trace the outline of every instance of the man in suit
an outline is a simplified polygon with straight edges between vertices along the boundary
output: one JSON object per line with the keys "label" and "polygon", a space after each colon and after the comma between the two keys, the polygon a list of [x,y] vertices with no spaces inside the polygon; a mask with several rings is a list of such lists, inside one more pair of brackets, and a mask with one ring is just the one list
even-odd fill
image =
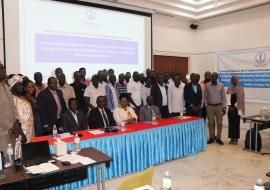
{"label": "man in suit", "polygon": [[148,105],[145,105],[140,108],[139,117],[140,121],[151,121],[153,120],[153,116],[155,116],[155,119],[160,119],[161,117],[160,111],[158,106],[154,105],[153,106],[154,101],[152,96],[148,96],[146,100],[147,104]]}
{"label": "man in suit", "polygon": [[104,128],[109,127],[117,125],[116,124],[111,111],[107,108],[105,107],[106,103],[106,99],[105,96],[99,96],[96,101],[97,105],[97,107],[91,110],[88,120],[90,129],[100,128]]}
{"label": "man in suit", "polygon": [[202,91],[200,85],[197,81],[197,77],[195,73],[190,74],[190,78],[191,82],[184,86],[184,96],[186,112],[186,115],[191,116],[199,116],[200,112],[201,105],[202,99]]}
{"label": "man in suit", "polygon": [[159,74],[158,77],[158,82],[157,84],[152,86],[151,88],[151,92],[150,93],[154,100],[154,105],[157,105],[159,108],[163,119],[164,118],[168,118],[169,115],[168,106],[167,91],[168,87],[164,85],[164,78],[163,74]]}
{"label": "man in suit", "polygon": [[61,115],[67,110],[62,91],[58,89],[57,88],[57,81],[55,77],[50,77],[48,80],[48,87],[39,94],[37,98],[37,102],[39,110],[40,110],[41,124],[43,127],[44,132],[49,133],[51,129],[47,126],[51,127],[55,124],[58,128],[59,127]]}
{"label": "man in suit", "polygon": [[64,113],[62,117],[62,121],[63,131],[66,132],[73,132],[82,130],[86,130],[87,128],[86,116],[85,115],[81,110],[78,110],[78,104],[76,99],[75,98],[71,98],[68,100],[68,104],[69,110]]}

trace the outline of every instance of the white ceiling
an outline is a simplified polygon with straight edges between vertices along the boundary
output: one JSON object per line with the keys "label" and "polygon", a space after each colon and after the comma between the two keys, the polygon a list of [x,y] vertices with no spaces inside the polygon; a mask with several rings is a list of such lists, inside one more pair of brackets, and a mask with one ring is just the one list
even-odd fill
{"label": "white ceiling", "polygon": [[141,8],[153,10],[155,13],[173,16],[185,17],[191,20],[200,20],[209,18],[242,10],[250,8],[259,6],[270,3],[270,0],[103,0],[114,4],[127,5],[134,6],[138,8]]}

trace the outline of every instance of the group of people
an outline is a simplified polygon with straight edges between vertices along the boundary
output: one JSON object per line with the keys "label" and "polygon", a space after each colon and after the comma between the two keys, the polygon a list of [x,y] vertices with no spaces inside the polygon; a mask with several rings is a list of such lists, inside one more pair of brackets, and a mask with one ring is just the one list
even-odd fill
{"label": "group of people", "polygon": [[[132,77],[130,72],[118,74],[118,81],[116,77],[113,69],[99,71],[94,75],[90,79],[86,78],[86,68],[81,68],[73,73],[74,83],[67,84],[65,74],[61,68],[55,69],[55,77],[50,77],[45,85],[43,81],[42,75],[39,71],[34,74],[34,81],[32,81],[26,76],[19,74],[6,75],[4,66],[0,64],[0,107],[0,146],[1,150],[6,149],[8,143],[15,145],[15,157],[18,158],[21,156],[20,144],[30,142],[32,137],[52,134],[53,125],[57,127],[59,133],[90,129],[111,127],[116,125],[122,126],[139,121],[151,121],[155,119],[174,117],[178,116],[184,113],[189,116],[196,116],[208,119],[209,133],[209,137],[208,144],[215,142],[222,144],[221,138],[223,114],[225,114],[227,105],[224,86],[217,82],[218,78],[218,73],[205,72],[204,80],[200,81],[200,75],[193,73],[190,76],[190,82],[186,84],[182,82],[180,74],[174,72],[157,74],[148,68],[145,74],[134,71]],[[239,86],[237,77],[233,76],[231,80],[233,85],[227,90],[227,94],[231,94],[231,103],[228,110],[229,126],[229,138],[231,138],[231,144],[236,144],[239,137],[240,114],[244,112],[244,90]],[[215,125],[217,129],[217,135],[215,135]]]}

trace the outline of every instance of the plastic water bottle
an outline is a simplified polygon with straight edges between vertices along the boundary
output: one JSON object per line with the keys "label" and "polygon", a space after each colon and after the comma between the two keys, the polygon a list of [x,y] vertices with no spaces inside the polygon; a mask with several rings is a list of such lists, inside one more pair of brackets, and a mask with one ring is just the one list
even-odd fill
{"label": "plastic water bottle", "polygon": [[170,174],[168,170],[167,172],[166,170],[165,175],[162,181],[162,186],[161,190],[172,190],[172,186],[171,188],[172,184],[172,177],[171,179]]}
{"label": "plastic water bottle", "polygon": [[54,139],[57,135],[57,129],[56,125],[53,125],[52,135]]}
{"label": "plastic water bottle", "polygon": [[183,119],[183,112],[181,110],[180,115],[180,119]]}
{"label": "plastic water bottle", "polygon": [[13,159],[14,153],[14,152],[11,144],[8,144],[7,153],[7,157],[5,165],[5,167],[9,167],[13,165],[14,157]]}
{"label": "plastic water bottle", "polygon": [[80,150],[80,139],[78,135],[79,134],[75,134],[74,141],[74,148],[73,146],[74,150],[72,151],[76,152],[79,152]]}
{"label": "plastic water bottle", "polygon": [[153,111],[152,116],[152,121],[156,121],[156,115]]}
{"label": "plastic water bottle", "polygon": [[265,187],[263,185],[262,179],[257,179],[256,184],[255,184],[253,189],[256,190],[265,190]]}

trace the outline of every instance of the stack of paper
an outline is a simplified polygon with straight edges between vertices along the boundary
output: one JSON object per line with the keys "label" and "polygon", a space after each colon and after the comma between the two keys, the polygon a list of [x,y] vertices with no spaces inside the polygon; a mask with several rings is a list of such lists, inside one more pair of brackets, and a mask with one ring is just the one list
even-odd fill
{"label": "stack of paper", "polygon": [[90,131],[88,132],[94,135],[98,135],[106,133],[102,130],[92,130]]}
{"label": "stack of paper", "polygon": [[51,163],[42,163],[42,164],[30,166],[31,167],[26,167],[26,170],[29,172],[27,173],[36,174],[42,174],[51,172],[59,170],[59,168],[53,164]]}
{"label": "stack of paper", "polygon": [[88,165],[96,162],[96,161],[88,157],[81,156],[76,154],[66,154],[66,155],[55,158],[60,161],[67,161],[71,163],[72,164],[80,163],[84,165]]}
{"label": "stack of paper", "polygon": [[74,136],[69,133],[61,133],[63,134],[59,134],[61,139],[72,137]]}

